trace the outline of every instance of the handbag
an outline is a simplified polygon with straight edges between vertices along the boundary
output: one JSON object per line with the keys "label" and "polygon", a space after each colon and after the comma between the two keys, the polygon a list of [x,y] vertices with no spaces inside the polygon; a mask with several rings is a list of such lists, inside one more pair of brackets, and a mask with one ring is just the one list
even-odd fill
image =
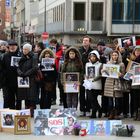
{"label": "handbag", "polygon": [[122,84],[120,79],[115,79],[114,84],[114,91],[122,91]]}
{"label": "handbag", "polygon": [[37,70],[35,77],[35,81],[38,82],[42,81],[44,78],[41,70]]}
{"label": "handbag", "polygon": [[116,79],[114,85],[114,90],[117,91],[126,92],[130,92],[131,87],[131,83],[128,81],[124,80]]}

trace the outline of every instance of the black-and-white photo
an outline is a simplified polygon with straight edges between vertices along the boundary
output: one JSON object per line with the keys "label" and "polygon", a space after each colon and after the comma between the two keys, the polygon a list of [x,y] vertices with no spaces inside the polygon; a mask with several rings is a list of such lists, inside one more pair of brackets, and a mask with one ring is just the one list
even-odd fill
{"label": "black-and-white photo", "polygon": [[20,61],[21,57],[17,57],[13,56],[11,58],[11,66],[15,66],[18,67],[19,59]]}
{"label": "black-and-white photo", "polygon": [[29,88],[29,77],[18,77],[18,87],[21,88]]}
{"label": "black-and-white photo", "polygon": [[89,66],[91,67],[87,67],[87,70],[88,78],[94,78],[95,76],[95,67],[93,66]]}

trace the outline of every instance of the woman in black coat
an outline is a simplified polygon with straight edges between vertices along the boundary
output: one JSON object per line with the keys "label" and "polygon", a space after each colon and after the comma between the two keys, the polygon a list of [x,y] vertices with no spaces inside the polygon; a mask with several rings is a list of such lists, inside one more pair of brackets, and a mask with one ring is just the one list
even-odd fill
{"label": "woman in black coat", "polygon": [[18,74],[18,76],[23,77],[25,80],[25,77],[29,77],[29,88],[18,88],[18,99],[21,100],[25,100],[25,107],[26,109],[30,109],[31,111],[31,116],[33,116],[33,111],[36,107],[36,98],[37,100],[36,87],[35,77],[38,67],[38,60],[37,58],[32,51],[32,46],[28,43],[23,46],[23,54],[19,62],[19,66],[17,70]]}

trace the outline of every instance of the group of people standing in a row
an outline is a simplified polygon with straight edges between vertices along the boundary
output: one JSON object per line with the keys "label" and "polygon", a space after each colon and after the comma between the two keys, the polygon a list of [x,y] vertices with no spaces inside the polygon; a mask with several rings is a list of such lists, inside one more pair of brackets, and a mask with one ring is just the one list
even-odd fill
{"label": "group of people standing in a row", "polygon": [[[125,81],[123,78],[128,63],[127,58],[136,62],[140,64],[140,46],[137,46],[132,49],[129,48],[129,46],[122,47],[116,46],[115,51],[106,46],[104,42],[99,42],[94,50],[91,46],[91,38],[88,36],[84,36],[83,39],[82,47],[77,48],[75,47],[70,47],[66,45],[60,45],[54,38],[50,42],[50,47],[46,49],[42,43],[38,43],[33,50],[31,43],[25,43],[20,49],[16,42],[11,40],[5,48],[3,44],[0,45],[0,75],[2,80],[0,80],[0,85],[3,91],[4,104],[4,108],[17,109],[21,109],[21,101],[25,99],[25,108],[29,108],[31,111],[31,115],[33,115],[33,111],[36,107],[38,101],[41,109],[46,109],[51,108],[51,105],[56,103],[56,89],[57,83],[60,93],[60,105],[62,105],[66,108],[77,108],[79,102],[80,108],[80,116],[85,116],[93,118],[96,118],[98,113],[98,117],[101,118],[103,113],[110,119],[118,119],[119,115],[123,113],[124,117],[128,117],[129,112],[136,120],[140,119],[139,109],[140,105],[140,86],[132,86],[131,85],[131,81],[126,82],[131,86],[131,89],[125,91],[116,90],[114,85],[117,84],[117,80]],[[63,73],[72,73],[75,72],[79,72],[80,86],[79,94],[75,93],[64,93],[64,88]],[[120,65],[119,79],[111,78],[106,78],[101,76],[105,69],[103,69],[103,64],[107,64],[111,64]],[[38,82],[34,79],[39,68],[41,71],[43,67],[42,60],[44,58],[54,58],[55,62],[52,66],[55,70],[47,71],[42,71],[43,77],[42,81]],[[93,87],[90,89],[86,89],[83,85],[84,79],[89,79],[88,75],[86,75],[86,66],[94,66],[95,70],[94,77],[91,82]],[[17,83],[17,77],[19,76],[24,78],[29,76],[29,81],[30,85],[29,88],[18,88]],[[21,57],[19,61],[18,66],[11,66],[11,60],[12,56]],[[99,104],[98,99],[99,94],[101,97],[101,104]]]}

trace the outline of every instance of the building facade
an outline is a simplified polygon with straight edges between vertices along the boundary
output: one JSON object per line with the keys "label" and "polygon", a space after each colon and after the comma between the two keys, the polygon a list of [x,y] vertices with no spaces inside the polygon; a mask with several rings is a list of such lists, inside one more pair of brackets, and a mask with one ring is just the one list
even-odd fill
{"label": "building facade", "polygon": [[[140,0],[29,0],[30,4],[25,7],[25,18],[26,24],[31,23],[28,25],[32,29],[32,33],[35,40],[41,40],[41,34],[45,31],[49,32],[50,38],[48,39],[55,38],[60,42],[70,45],[81,45],[82,38],[85,34],[91,36],[94,45],[100,40],[104,40],[107,44],[111,44],[114,38],[126,36],[136,35],[137,38],[139,38],[140,28]],[[31,31],[27,30],[28,35]]]}
{"label": "building facade", "polygon": [[5,30],[5,0],[0,0],[0,40],[6,40],[6,36],[5,32],[4,28]]}

